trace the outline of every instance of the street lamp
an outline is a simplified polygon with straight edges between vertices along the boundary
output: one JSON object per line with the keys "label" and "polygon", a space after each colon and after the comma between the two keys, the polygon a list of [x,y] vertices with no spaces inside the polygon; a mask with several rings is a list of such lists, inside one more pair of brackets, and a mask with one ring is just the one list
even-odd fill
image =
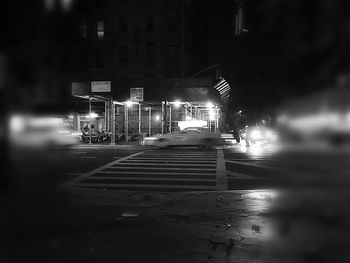
{"label": "street lamp", "polygon": [[178,100],[177,100],[174,102],[174,105],[177,109],[182,103]]}
{"label": "street lamp", "polygon": [[133,102],[131,101],[126,101],[125,103],[127,107],[131,107],[133,104]]}
{"label": "street lamp", "polygon": [[98,117],[98,114],[93,112],[91,112],[89,117],[93,119],[94,118]]}
{"label": "street lamp", "polygon": [[211,109],[213,107],[213,103],[212,102],[208,102],[206,105],[208,109]]}

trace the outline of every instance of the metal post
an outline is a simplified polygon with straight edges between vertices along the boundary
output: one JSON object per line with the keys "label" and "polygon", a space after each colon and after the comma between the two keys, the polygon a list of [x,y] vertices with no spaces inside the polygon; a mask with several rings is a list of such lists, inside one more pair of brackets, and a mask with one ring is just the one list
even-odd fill
{"label": "metal post", "polygon": [[149,132],[149,137],[151,137],[152,127],[151,129],[152,122],[151,111],[151,107],[150,105],[148,109],[149,113],[149,126],[148,124]]}
{"label": "metal post", "polygon": [[139,107],[138,122],[138,130],[140,136],[141,133],[141,103],[139,103]]}
{"label": "metal post", "polygon": [[125,129],[124,127],[125,133],[125,142],[128,142],[128,121],[129,123],[128,118],[128,108],[126,104],[125,105]]}
{"label": "metal post", "polygon": [[89,96],[89,144],[92,144],[92,118],[91,114],[92,116],[91,101],[91,96]]}
{"label": "metal post", "polygon": [[161,129],[163,135],[164,133],[164,106],[165,102],[163,101],[162,100],[161,113]]}
{"label": "metal post", "polygon": [[219,126],[218,128],[219,124],[219,110],[217,107],[216,112],[216,131],[218,131],[218,130]]}
{"label": "metal post", "polygon": [[171,135],[172,131],[171,133],[172,125],[172,111],[171,104],[169,104],[169,132]]}
{"label": "metal post", "polygon": [[115,103],[114,105],[112,98],[111,100],[110,111],[111,115],[110,119],[111,121],[110,125],[111,131],[111,140],[110,144],[115,144],[116,137],[115,130]]}
{"label": "metal post", "polygon": [[106,131],[107,125],[107,105],[105,100],[104,105],[104,125],[103,130]]}

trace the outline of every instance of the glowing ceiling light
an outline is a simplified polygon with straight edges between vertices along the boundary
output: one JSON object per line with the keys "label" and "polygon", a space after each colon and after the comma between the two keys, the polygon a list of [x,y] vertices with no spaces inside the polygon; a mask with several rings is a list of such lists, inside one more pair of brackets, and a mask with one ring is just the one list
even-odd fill
{"label": "glowing ceiling light", "polygon": [[179,107],[181,104],[181,102],[177,100],[174,102],[174,106],[177,107]]}
{"label": "glowing ceiling light", "polygon": [[212,108],[213,107],[213,103],[209,102],[206,104],[207,108]]}
{"label": "glowing ceiling light", "polygon": [[94,118],[98,117],[98,114],[93,112],[90,114],[90,118]]}
{"label": "glowing ceiling light", "polygon": [[127,107],[131,107],[133,103],[132,101],[126,101],[125,103]]}

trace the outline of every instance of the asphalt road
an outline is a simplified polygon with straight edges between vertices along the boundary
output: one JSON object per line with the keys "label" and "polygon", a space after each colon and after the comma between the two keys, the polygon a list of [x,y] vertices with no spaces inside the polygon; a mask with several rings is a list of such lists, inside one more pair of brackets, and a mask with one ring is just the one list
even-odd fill
{"label": "asphalt road", "polygon": [[[3,212],[0,242],[4,248],[5,262],[211,262],[256,262],[268,255],[266,262],[281,262],[280,256],[292,258],[292,262],[310,262],[310,258],[320,262],[325,258],[327,262],[332,262],[336,250],[337,262],[346,262],[349,257],[346,246],[349,242],[349,212],[347,208],[349,201],[349,149],[314,147],[283,147],[276,145],[253,145],[249,148],[237,144],[221,149],[175,148],[165,150],[124,146],[83,146],[71,149],[59,149],[48,151],[13,151],[12,175],[16,175],[16,182],[26,188],[21,191],[14,191],[7,196],[0,196]],[[302,188],[283,191],[285,186],[297,186]],[[249,191],[224,191],[236,189],[252,189]],[[63,186],[69,191],[62,191],[55,186]]]}
{"label": "asphalt road", "polygon": [[57,149],[45,152],[41,151],[31,152],[22,151],[13,153],[13,171],[18,181],[25,185],[39,184],[60,185],[71,187],[82,187],[124,190],[159,191],[208,191],[244,189],[256,189],[277,188],[287,186],[303,185],[308,187],[323,183],[328,184],[327,179],[331,173],[333,179],[339,178],[332,183],[347,181],[349,171],[347,163],[348,151],[337,149],[320,148],[315,149],[284,147],[270,144],[264,145],[253,145],[247,148],[242,144],[235,144],[223,149],[200,149],[195,147],[185,148],[158,149],[133,146],[114,146],[84,145],[70,149]]}

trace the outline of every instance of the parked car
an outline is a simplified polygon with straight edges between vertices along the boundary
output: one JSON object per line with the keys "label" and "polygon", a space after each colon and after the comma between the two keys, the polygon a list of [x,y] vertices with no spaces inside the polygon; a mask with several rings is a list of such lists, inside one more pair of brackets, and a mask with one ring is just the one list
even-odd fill
{"label": "parked car", "polygon": [[223,137],[222,139],[220,133],[213,132],[209,132],[209,128],[195,127],[189,127],[179,131],[170,134],[166,134],[153,137],[148,137],[143,140],[143,145],[148,146],[154,146],[163,148],[167,147],[178,146],[196,146],[209,147],[222,145],[225,143]]}

